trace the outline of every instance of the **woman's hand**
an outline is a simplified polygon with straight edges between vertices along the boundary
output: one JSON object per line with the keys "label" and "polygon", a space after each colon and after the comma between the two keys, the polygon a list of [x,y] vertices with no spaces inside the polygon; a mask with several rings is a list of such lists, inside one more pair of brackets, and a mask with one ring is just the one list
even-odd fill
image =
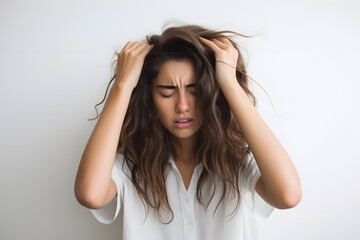
{"label": "woman's hand", "polygon": [[117,72],[116,77],[115,84],[124,84],[122,83],[128,84],[134,89],[138,83],[145,57],[149,52],[152,49],[153,45],[149,45],[147,41],[129,41],[123,48],[118,55]]}
{"label": "woman's hand", "polygon": [[236,77],[236,68],[238,56],[238,52],[232,44],[228,38],[224,37],[219,38],[215,38],[210,40],[200,37],[203,43],[213,50],[216,60],[220,60],[226,62],[226,64],[222,62],[216,61],[215,72],[216,78],[221,88],[229,81],[232,82]]}

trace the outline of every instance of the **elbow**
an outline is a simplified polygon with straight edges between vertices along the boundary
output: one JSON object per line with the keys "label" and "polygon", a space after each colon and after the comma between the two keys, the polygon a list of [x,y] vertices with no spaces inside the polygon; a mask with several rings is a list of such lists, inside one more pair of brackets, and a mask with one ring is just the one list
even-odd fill
{"label": "elbow", "polygon": [[89,192],[77,190],[75,187],[74,191],[75,197],[79,204],[87,208],[92,209],[97,209],[102,207],[102,202],[100,201],[99,200],[97,196]]}
{"label": "elbow", "polygon": [[286,209],[293,208],[298,205],[301,200],[302,196],[301,190],[299,193],[288,196],[285,200],[283,204],[283,209]]}
{"label": "elbow", "polygon": [[282,199],[278,205],[277,203],[277,208],[280,209],[286,209],[293,208],[298,205],[302,198],[302,192],[300,188],[299,190],[291,191],[290,191],[283,195]]}

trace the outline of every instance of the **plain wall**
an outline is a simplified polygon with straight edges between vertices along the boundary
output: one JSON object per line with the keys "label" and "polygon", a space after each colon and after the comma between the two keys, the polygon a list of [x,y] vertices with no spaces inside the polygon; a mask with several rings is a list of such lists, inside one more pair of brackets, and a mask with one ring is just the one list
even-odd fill
{"label": "plain wall", "polygon": [[235,38],[246,47],[248,74],[266,90],[270,97],[253,81],[249,80],[258,101],[258,111],[286,149],[293,161],[301,178],[303,198],[297,207],[286,210],[275,210],[268,220],[259,221],[259,234],[261,240],[346,239],[360,239],[358,223],[360,195],[358,191],[360,179],[359,169],[360,163],[359,151],[360,93],[359,61],[360,47],[360,1],[354,1],[194,1],[117,1],[113,0],[95,1],[53,0],[19,1],[1,0],[0,5],[0,103],[1,110],[0,139],[0,239],[121,239],[121,222],[119,218],[111,225],[100,224],[89,211],[76,201],[73,188],[77,169],[84,149],[96,122],[86,120],[96,116],[95,105],[103,99],[107,85],[112,75],[111,63],[114,51],[122,49],[126,42],[143,40],[147,34],[161,34],[163,25],[172,20],[226,30],[230,30],[249,35],[262,34],[250,39]]}

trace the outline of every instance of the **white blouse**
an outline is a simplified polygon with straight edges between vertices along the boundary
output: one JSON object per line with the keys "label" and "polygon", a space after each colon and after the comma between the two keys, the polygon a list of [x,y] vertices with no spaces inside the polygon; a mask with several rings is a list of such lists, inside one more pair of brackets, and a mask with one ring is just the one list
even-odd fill
{"label": "white blouse", "polygon": [[[172,165],[167,169],[166,176],[166,187],[170,206],[174,214],[173,220],[168,224],[164,224],[159,221],[158,217],[153,208],[149,207],[148,215],[145,222],[146,212],[142,201],[135,188],[124,172],[131,178],[131,173],[125,161],[123,171],[122,164],[124,160],[122,154],[116,152],[112,173],[112,178],[116,184],[118,194],[114,198],[108,205],[98,209],[90,209],[91,212],[100,223],[109,224],[115,220],[119,213],[120,208],[123,208],[123,214],[122,218],[123,226],[123,240],[173,240],[218,240],[222,239],[231,240],[253,240],[257,239],[257,229],[256,218],[260,218],[264,219],[270,216],[274,208],[262,199],[255,190],[256,183],[261,174],[253,157],[247,158],[247,161],[253,160],[251,164],[243,173],[239,178],[239,185],[241,197],[240,204],[237,214],[229,216],[234,210],[236,206],[237,197],[230,198],[225,196],[219,205],[214,216],[214,211],[222,195],[223,189],[223,184],[216,184],[216,190],[213,198],[208,207],[207,211],[198,201],[196,195],[196,189],[198,180],[204,165],[201,163],[196,166],[192,175],[188,190],[186,190],[180,173],[171,155],[169,161]],[[208,202],[213,191],[213,185],[208,182],[203,185],[204,189],[203,194],[204,203]],[[162,210],[160,213],[162,222],[168,222],[171,218],[171,214]]]}

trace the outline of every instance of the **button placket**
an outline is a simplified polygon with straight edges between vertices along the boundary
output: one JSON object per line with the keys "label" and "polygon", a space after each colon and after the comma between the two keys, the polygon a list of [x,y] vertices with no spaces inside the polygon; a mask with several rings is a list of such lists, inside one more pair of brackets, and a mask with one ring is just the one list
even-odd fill
{"label": "button placket", "polygon": [[183,209],[183,213],[186,235],[187,235],[186,239],[196,239],[196,232],[194,220],[194,213],[193,204],[190,198],[189,194],[193,193],[190,191],[186,192],[186,193],[182,191]]}
{"label": "button placket", "polygon": [[192,198],[195,191],[195,189],[193,189],[193,185],[196,186],[195,182],[198,177],[198,166],[193,173],[188,190],[186,190],[185,186],[183,183],[181,174],[177,168],[176,164],[172,161],[172,166],[175,174],[178,181],[178,185],[180,188],[179,195],[181,203],[181,212],[182,210],[185,231],[184,234],[186,240],[198,239],[197,238],[195,224],[194,208],[193,204],[193,198]]}

